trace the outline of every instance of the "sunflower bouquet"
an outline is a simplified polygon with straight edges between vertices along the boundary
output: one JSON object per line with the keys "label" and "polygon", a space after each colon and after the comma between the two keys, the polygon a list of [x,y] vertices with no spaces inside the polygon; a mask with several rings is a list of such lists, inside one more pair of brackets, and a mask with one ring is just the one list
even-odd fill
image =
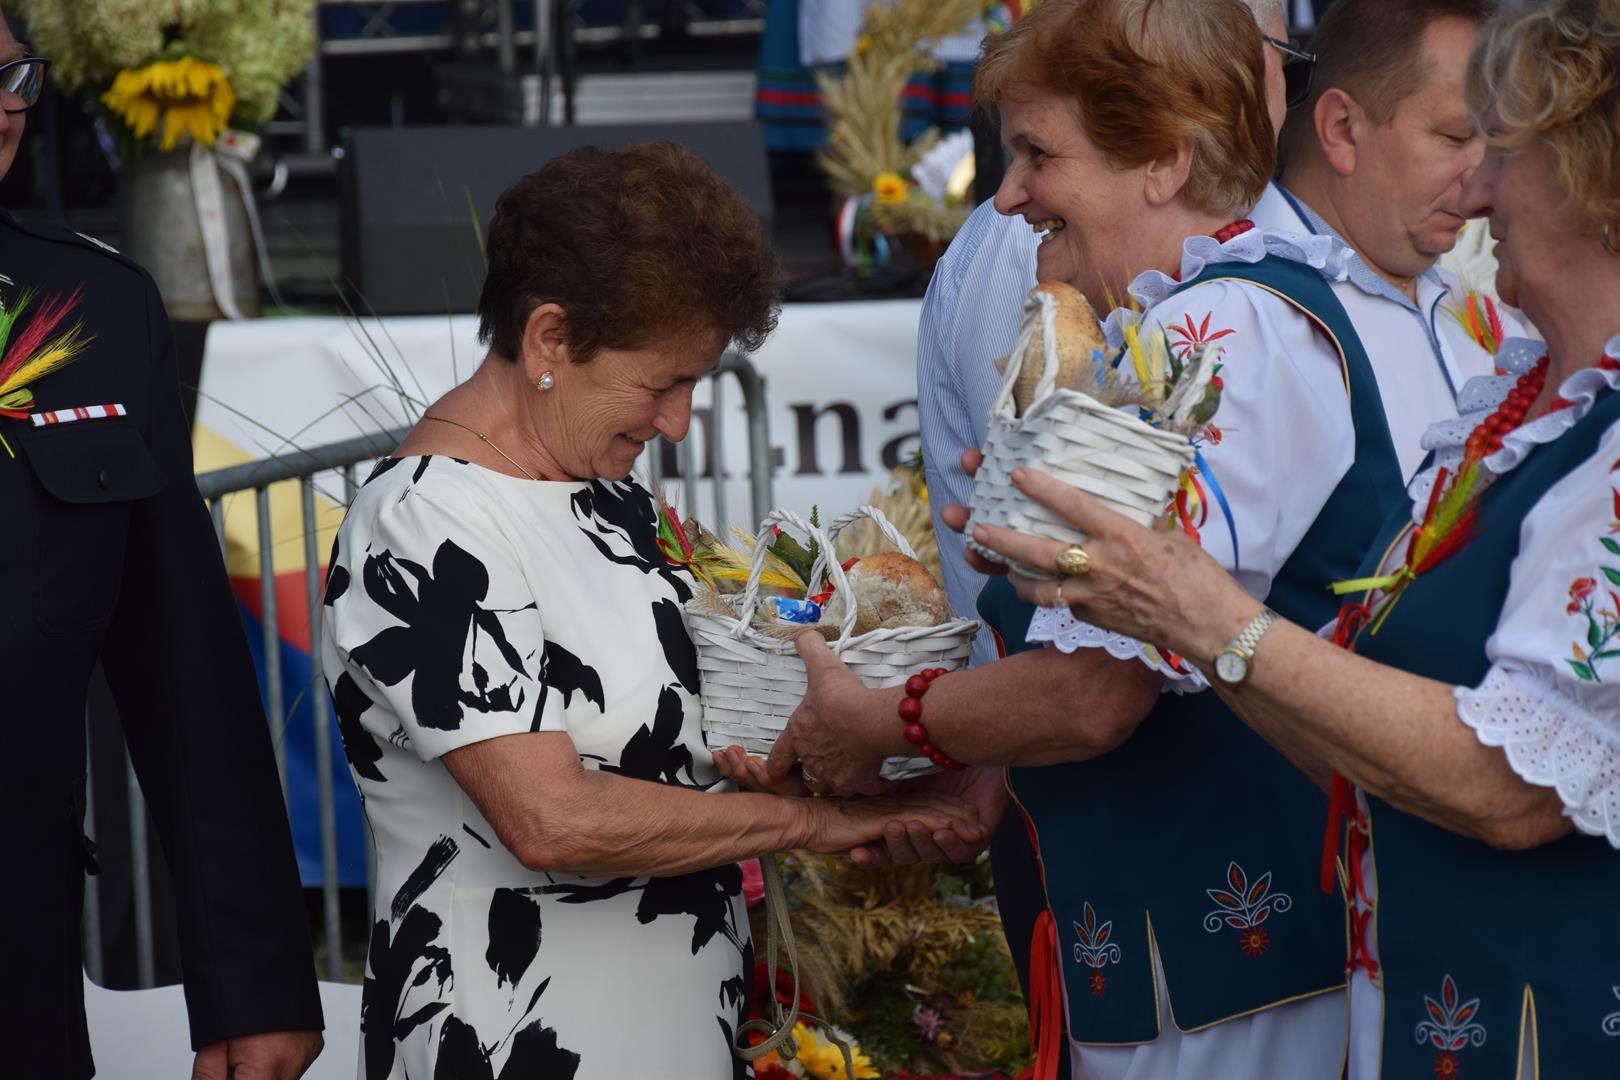
{"label": "sunflower bouquet", "polygon": [[17,9],[37,50],[52,60],[54,77],[65,92],[87,87],[109,120],[126,136],[126,146],[172,151],[184,136],[206,147],[216,145],[230,127],[253,128],[275,114],[280,87],[302,70],[315,52],[314,0],[17,0]]}

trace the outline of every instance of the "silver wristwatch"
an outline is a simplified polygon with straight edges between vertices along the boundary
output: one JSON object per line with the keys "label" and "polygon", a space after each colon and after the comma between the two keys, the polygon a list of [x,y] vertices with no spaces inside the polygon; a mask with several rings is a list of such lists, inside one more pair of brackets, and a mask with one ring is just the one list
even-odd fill
{"label": "silver wristwatch", "polygon": [[1254,652],[1261,638],[1278,617],[1271,609],[1263,608],[1234,639],[1215,654],[1213,665],[1215,675],[1223,683],[1229,686],[1242,686],[1250,677]]}

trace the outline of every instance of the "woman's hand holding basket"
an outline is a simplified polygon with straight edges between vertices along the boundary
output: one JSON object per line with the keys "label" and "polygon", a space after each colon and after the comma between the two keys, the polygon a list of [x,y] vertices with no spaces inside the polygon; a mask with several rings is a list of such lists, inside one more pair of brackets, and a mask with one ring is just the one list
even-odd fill
{"label": "woman's hand holding basket", "polygon": [[869,689],[833,652],[824,640],[813,634],[803,634],[794,642],[808,678],[806,693],[768,755],[767,770],[770,781],[778,784],[801,769],[829,791],[841,794],[878,794],[888,791],[892,783],[879,774],[885,759],[915,752],[903,739],[895,712],[904,688]]}

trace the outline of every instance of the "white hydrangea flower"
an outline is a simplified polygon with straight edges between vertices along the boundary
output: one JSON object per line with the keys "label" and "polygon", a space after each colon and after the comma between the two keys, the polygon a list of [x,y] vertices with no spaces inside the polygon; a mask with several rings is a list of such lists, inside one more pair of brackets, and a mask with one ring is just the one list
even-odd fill
{"label": "white hydrangea flower", "polygon": [[912,178],[919,189],[937,202],[944,202],[948,182],[963,158],[971,156],[975,151],[971,131],[963,130],[942,139],[921,157],[912,170]]}
{"label": "white hydrangea flower", "polygon": [[51,76],[63,90],[70,91],[84,85],[103,90],[122,69],[141,67],[157,59],[185,55],[217,64],[226,72],[238,101],[234,119],[242,123],[259,123],[274,115],[280,87],[301,72],[315,52],[313,0],[15,0],[35,50],[53,60]]}

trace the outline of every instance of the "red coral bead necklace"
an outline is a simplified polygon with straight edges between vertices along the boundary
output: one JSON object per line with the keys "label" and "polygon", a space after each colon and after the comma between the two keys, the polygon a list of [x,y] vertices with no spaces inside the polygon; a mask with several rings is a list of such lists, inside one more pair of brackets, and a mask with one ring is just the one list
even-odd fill
{"label": "red coral bead necklace", "polygon": [[[1465,444],[1465,462],[1477,462],[1501,449],[1505,435],[1522,425],[1530,408],[1543,391],[1551,360],[1544,354],[1532,368],[1519,376],[1513,388],[1495,410],[1476,427]],[[1594,366],[1602,370],[1620,370],[1620,361],[1603,354]],[[1560,396],[1554,399],[1547,410],[1549,414],[1573,407],[1574,403]]]}
{"label": "red coral bead necklace", "polygon": [[[1542,356],[1532,368],[1519,376],[1514,386],[1494,411],[1476,426],[1465,443],[1465,462],[1477,462],[1501,449],[1504,435],[1522,425],[1529,409],[1543,391],[1550,362],[1548,356]],[[1553,408],[1559,408],[1555,401]]]}
{"label": "red coral bead necklace", "polygon": [[1223,244],[1237,236],[1252,230],[1256,227],[1253,221],[1249,219],[1240,219],[1217,230],[1212,236],[1218,243]]}

